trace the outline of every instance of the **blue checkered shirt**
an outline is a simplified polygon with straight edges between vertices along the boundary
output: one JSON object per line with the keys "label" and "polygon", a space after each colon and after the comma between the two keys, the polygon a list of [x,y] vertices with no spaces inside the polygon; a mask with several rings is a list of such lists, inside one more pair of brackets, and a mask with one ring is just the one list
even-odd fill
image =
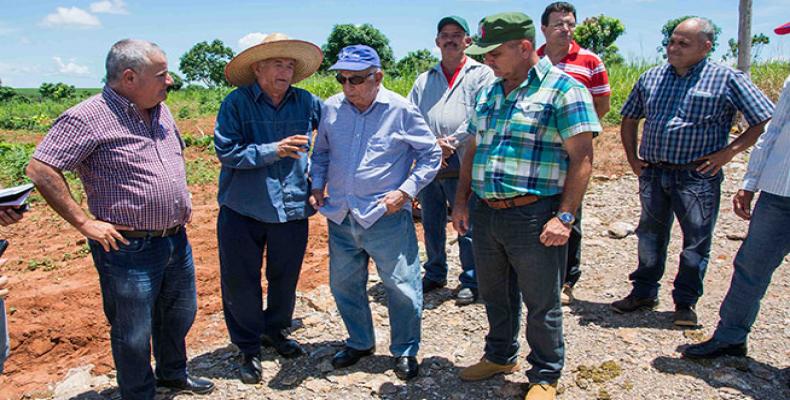
{"label": "blue checkered shirt", "polygon": [[678,164],[685,164],[726,147],[736,111],[743,113],[749,125],[754,125],[769,119],[774,109],[773,103],[741,72],[720,64],[705,59],[692,67],[685,76],[678,76],[670,63],[655,67],[642,74],[632,90],[621,111],[623,117],[635,119],[645,118],[639,153],[640,158],[651,163],[664,162]]}

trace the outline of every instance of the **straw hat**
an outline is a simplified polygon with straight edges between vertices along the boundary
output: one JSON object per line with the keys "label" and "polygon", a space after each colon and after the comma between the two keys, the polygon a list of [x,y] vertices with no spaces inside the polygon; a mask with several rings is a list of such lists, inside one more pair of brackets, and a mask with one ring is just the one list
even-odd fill
{"label": "straw hat", "polygon": [[317,71],[323,59],[323,54],[320,48],[314,44],[305,41],[290,39],[287,35],[280,33],[273,33],[266,36],[262,42],[243,51],[234,57],[225,67],[225,76],[228,82],[235,86],[243,86],[253,83],[256,79],[252,67],[255,62],[273,58],[289,58],[295,60],[294,73],[292,83],[296,83],[308,77]]}

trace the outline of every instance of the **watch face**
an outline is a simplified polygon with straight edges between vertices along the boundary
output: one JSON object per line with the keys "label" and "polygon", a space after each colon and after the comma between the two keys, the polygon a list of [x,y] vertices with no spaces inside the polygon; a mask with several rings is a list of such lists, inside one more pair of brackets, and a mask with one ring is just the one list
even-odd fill
{"label": "watch face", "polygon": [[558,215],[559,219],[564,223],[568,224],[572,222],[574,218],[572,214],[567,212],[563,212]]}

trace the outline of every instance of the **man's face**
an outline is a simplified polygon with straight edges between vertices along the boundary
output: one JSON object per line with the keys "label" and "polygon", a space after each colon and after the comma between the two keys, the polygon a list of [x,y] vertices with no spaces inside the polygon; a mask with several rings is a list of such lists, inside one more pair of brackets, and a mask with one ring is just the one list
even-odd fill
{"label": "man's face", "polygon": [[461,27],[453,23],[449,23],[444,25],[437,35],[435,42],[436,46],[440,49],[441,53],[443,59],[456,57],[463,53],[466,48],[471,44],[471,39]]}
{"label": "man's face", "polygon": [[711,42],[702,34],[698,22],[693,21],[685,21],[678,25],[671,35],[667,48],[668,62],[676,68],[687,68],[697,63],[706,57],[712,46]]}
{"label": "man's face", "polygon": [[292,83],[294,72],[295,60],[287,58],[273,58],[261,61],[254,64],[253,70],[256,76],[256,80],[261,88],[265,91],[280,94],[285,93]]}
{"label": "man's face", "polygon": [[549,14],[548,26],[541,26],[541,30],[546,40],[547,44],[554,46],[565,45],[570,45],[573,38],[573,34],[576,24],[576,20],[573,14],[568,12],[553,12]]}
{"label": "man's face", "polygon": [[504,43],[493,50],[485,54],[485,64],[492,68],[495,76],[506,79],[513,75],[519,65],[525,62],[525,52],[523,48],[521,40],[512,40]]}
{"label": "man's face", "polygon": [[[346,79],[342,86],[343,92],[346,98],[350,102],[358,108],[363,109],[367,108],[373,101],[377,94],[378,85],[383,77],[382,72],[374,72],[376,69],[368,69],[360,71],[339,70],[337,74]],[[362,83],[355,85],[348,80],[350,78],[363,79]]]}
{"label": "man's face", "polygon": [[173,84],[172,79],[168,73],[168,65],[165,55],[159,52],[156,52],[149,55],[150,63],[139,70],[141,71],[135,71],[136,79],[133,84],[132,95],[135,99],[135,103],[139,106],[145,109],[151,108],[164,101],[167,97],[167,88]]}

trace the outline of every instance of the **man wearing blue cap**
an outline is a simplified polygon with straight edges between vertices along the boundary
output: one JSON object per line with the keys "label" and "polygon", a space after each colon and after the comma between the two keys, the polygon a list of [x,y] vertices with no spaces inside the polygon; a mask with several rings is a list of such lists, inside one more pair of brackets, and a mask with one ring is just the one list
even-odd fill
{"label": "man wearing blue cap", "polygon": [[374,329],[366,289],[369,259],[373,258],[387,294],[391,333],[390,351],[395,358],[395,374],[404,381],[418,375],[417,354],[420,342],[422,295],[417,240],[411,217],[411,199],[434,178],[441,164],[441,151],[433,134],[417,108],[407,100],[381,86],[383,74],[379,57],[375,50],[365,45],[352,45],[340,50],[337,62],[329,69],[337,71],[336,77],[344,92],[331,97],[325,103],[312,157],[312,192],[310,201],[329,221],[330,287],[349,335],[345,348],[334,356],[331,364],[336,368],[348,367],[375,351]]}
{"label": "man wearing blue cap", "polygon": [[[422,281],[423,293],[445,286],[448,270],[445,246],[448,205],[453,208],[461,159],[466,149],[470,135],[454,135],[473,109],[474,97],[480,89],[495,79],[490,68],[466,56],[463,51],[472,43],[467,22],[457,15],[441,18],[438,24],[435,43],[441,52],[441,62],[418,76],[409,95],[409,100],[418,106],[443,151],[443,165],[437,176],[419,195],[427,258],[424,265],[425,275]],[[471,231],[457,237],[462,271],[459,277],[461,287],[456,297],[457,304],[461,305],[473,303],[477,297],[477,284],[472,248]]]}

